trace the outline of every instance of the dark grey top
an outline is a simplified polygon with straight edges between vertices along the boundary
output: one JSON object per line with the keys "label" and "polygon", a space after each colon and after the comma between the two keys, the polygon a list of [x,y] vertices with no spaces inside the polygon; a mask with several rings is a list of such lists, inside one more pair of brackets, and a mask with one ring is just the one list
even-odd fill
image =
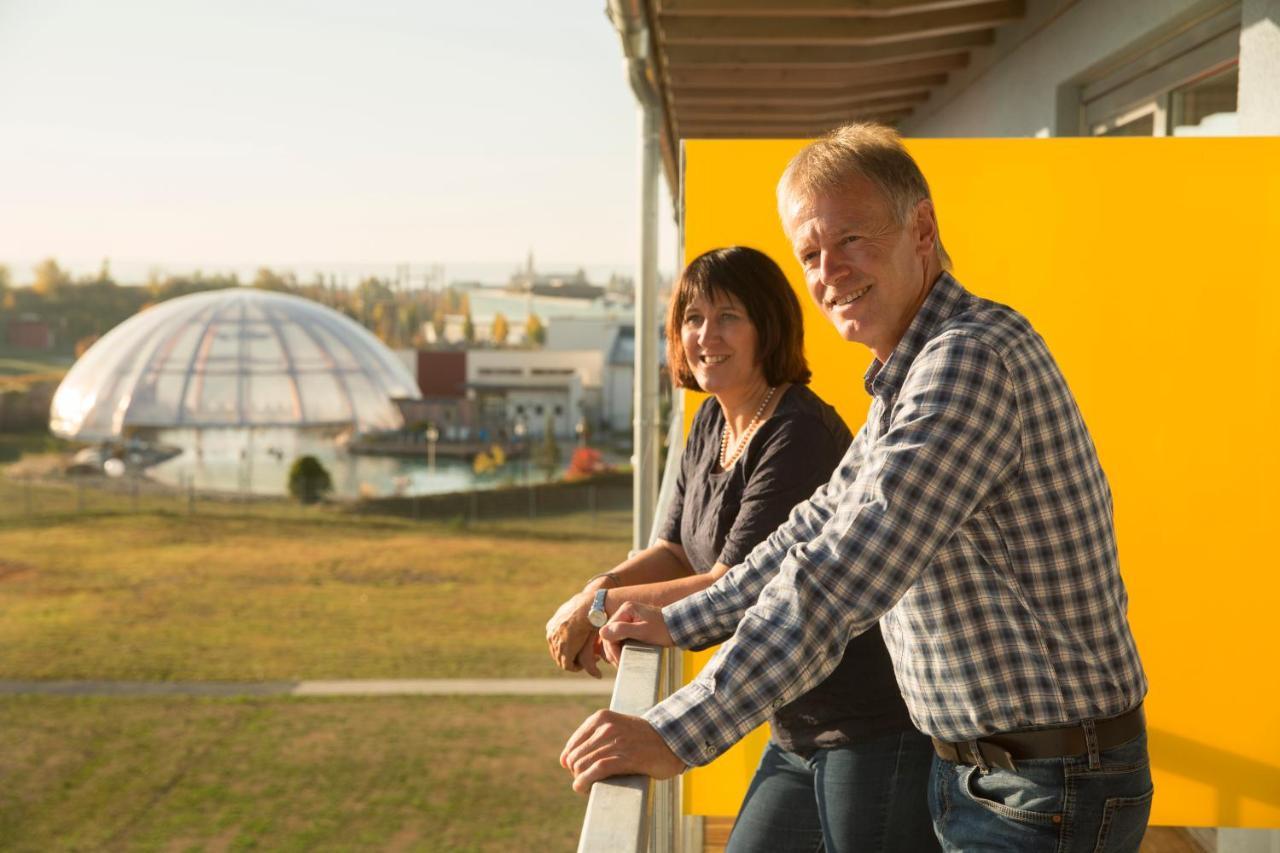
{"label": "dark grey top", "polygon": [[[696,572],[707,573],[717,562],[734,567],[786,520],[791,510],[828,480],[853,438],[836,411],[805,386],[789,386],[774,412],[760,427],[740,459],[726,471],[720,470],[718,457],[724,417],[717,401],[708,398],[696,414],[684,451],[671,507],[658,532],[661,539],[682,545]],[[906,730],[911,726],[878,625],[851,641],[839,666],[820,685],[777,711],[771,720],[774,740],[784,748],[802,754]]]}

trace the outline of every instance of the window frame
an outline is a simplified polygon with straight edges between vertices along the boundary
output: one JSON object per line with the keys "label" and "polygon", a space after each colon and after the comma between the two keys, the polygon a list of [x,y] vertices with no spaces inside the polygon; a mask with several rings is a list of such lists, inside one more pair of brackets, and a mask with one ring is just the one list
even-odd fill
{"label": "window frame", "polygon": [[1170,133],[1172,92],[1227,71],[1239,65],[1239,43],[1241,24],[1240,3],[1232,3],[1193,23],[1148,49],[1084,83],[1079,89],[1079,134],[1086,136],[1097,136],[1149,114],[1153,114],[1153,136],[1165,136]]}

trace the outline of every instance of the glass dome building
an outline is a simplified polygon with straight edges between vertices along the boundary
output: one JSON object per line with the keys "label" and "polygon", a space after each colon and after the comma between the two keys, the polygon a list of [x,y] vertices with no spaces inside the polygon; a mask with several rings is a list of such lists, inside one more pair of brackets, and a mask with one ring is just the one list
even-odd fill
{"label": "glass dome building", "polygon": [[392,399],[421,397],[412,375],[380,341],[354,321],[329,308],[298,296],[246,288],[230,288],[193,294],[165,301],[126,320],[101,338],[76,362],[57,390],[51,408],[50,430],[61,437],[85,441],[113,441],[143,430],[189,429],[193,430],[277,427],[362,432],[400,428],[403,421]]}

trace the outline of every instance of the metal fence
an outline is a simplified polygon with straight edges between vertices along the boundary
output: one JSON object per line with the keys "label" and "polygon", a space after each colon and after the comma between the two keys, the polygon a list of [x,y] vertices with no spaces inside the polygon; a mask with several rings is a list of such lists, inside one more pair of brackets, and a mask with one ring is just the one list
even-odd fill
{"label": "metal fence", "polygon": [[[161,512],[190,514],[240,512],[251,507],[274,513],[305,515],[314,509],[284,498],[198,490],[193,486],[174,488],[139,477],[68,476],[62,477],[0,477],[0,517],[43,517],[138,512]],[[630,510],[633,499],[629,473],[605,475],[579,481],[532,484],[432,495],[373,498],[325,503],[356,514],[388,515],[419,520],[440,520],[467,523],[518,518],[550,517],[567,514]]]}

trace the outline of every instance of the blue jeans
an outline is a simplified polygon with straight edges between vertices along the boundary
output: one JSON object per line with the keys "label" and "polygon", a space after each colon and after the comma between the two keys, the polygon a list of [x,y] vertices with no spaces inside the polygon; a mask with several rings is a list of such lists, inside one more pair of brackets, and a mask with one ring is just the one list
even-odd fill
{"label": "blue jeans", "polygon": [[1007,851],[1014,853],[1076,853],[1080,851],[1115,853],[1138,851],[1150,812],[1153,792],[1145,733],[1116,747],[1076,757],[1016,761],[1016,772],[993,767],[988,770],[935,758],[929,801],[935,827],[946,851]]}
{"label": "blue jeans", "polygon": [[726,848],[726,853],[874,853],[927,853],[938,849],[926,803],[933,749],[928,738],[913,730],[838,748],[820,749],[807,759],[770,742],[753,777]]}

